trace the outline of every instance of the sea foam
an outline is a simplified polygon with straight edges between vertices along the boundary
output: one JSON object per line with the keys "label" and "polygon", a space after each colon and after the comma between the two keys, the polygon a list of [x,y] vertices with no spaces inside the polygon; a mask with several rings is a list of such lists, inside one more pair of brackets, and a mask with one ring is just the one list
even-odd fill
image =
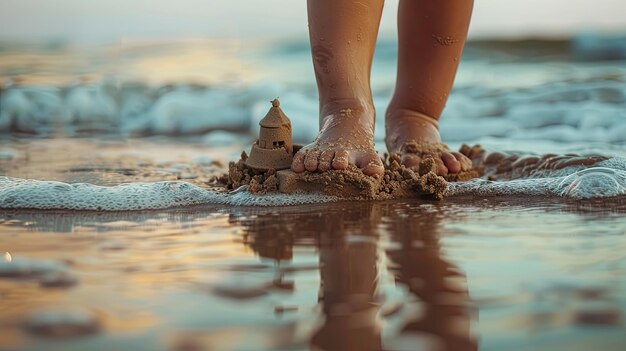
{"label": "sea foam", "polygon": [[[318,131],[319,100],[315,92],[315,80],[312,73],[297,84],[288,78],[273,77],[271,81],[258,81],[248,84],[224,84],[204,87],[185,84],[145,86],[109,80],[93,83],[80,83],[70,86],[39,86],[8,83],[0,90],[0,134],[27,133],[43,136],[58,135],[72,135],[85,131],[127,136],[168,135],[200,135],[220,130],[245,134],[258,132],[258,122],[266,113],[271,99],[280,96],[284,111],[291,118],[295,142],[304,143],[314,139]],[[469,57],[460,67],[454,90],[450,94],[440,123],[442,138],[448,142],[467,142],[487,137],[501,137],[510,140],[554,140],[566,143],[581,142],[626,143],[626,69],[618,64],[605,62],[601,67],[572,62],[526,64],[515,61],[493,65],[486,59]],[[393,82],[387,79],[394,74],[384,71],[372,80],[373,101],[377,111],[386,111],[393,89]],[[308,57],[279,56],[280,61],[290,60],[281,71],[285,77],[300,77],[302,72],[298,65],[308,65]],[[384,141],[384,117],[376,120],[375,140]],[[395,54],[383,58],[378,66],[389,67],[395,65]],[[303,54],[308,55],[308,45],[302,45]]]}
{"label": "sea foam", "polygon": [[[209,204],[221,204],[233,206],[279,206],[340,201],[336,197],[313,194],[300,194],[296,195],[276,194],[261,195],[248,193],[244,187],[228,193],[204,189],[184,181],[172,181],[145,183],[131,183],[114,186],[100,186],[84,183],[67,184],[62,182],[0,177],[0,209],[52,209],[118,211],[159,209]],[[580,199],[600,197],[612,197],[626,195],[626,158],[615,157],[589,168],[571,167],[536,177],[506,181],[490,181],[479,179],[467,182],[449,183],[446,196],[470,195],[487,197],[505,195],[528,196],[549,196]]]}
{"label": "sea foam", "polygon": [[242,189],[227,193],[208,190],[183,181],[170,181],[146,183],[130,183],[113,186],[101,186],[85,183],[70,184],[56,181],[47,181],[6,177],[0,177],[0,208],[9,209],[57,209],[80,210],[118,211],[160,209],[176,207],[185,207],[206,204],[223,204],[235,206],[269,206],[288,205],[337,201],[334,197],[318,195],[287,195],[283,194],[253,195]]}
{"label": "sea foam", "polygon": [[626,195],[626,158],[620,157],[615,157],[598,163],[593,167],[574,166],[556,170],[545,170],[541,172],[536,172],[532,177],[502,181],[490,181],[483,179],[477,179],[467,182],[449,183],[445,196],[469,195],[484,196],[550,196],[581,199],[604,197],[613,197]]}

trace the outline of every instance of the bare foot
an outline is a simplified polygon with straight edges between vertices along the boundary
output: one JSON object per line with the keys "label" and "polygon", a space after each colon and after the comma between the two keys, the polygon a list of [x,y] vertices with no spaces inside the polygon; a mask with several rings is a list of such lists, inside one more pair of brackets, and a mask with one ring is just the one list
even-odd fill
{"label": "bare foot", "polygon": [[386,120],[386,145],[390,153],[400,153],[402,158],[402,163],[409,168],[418,168],[422,158],[431,156],[437,164],[437,173],[442,176],[471,170],[472,166],[472,161],[464,155],[458,152],[451,152],[445,144],[441,140],[438,128],[438,124],[436,120],[430,117],[414,111],[399,109],[387,111]]}
{"label": "bare foot", "polygon": [[360,104],[352,102],[336,102],[321,109],[323,116],[320,131],[314,142],[304,147],[295,154],[291,169],[295,172],[300,173],[306,170],[311,172],[318,171],[326,171],[331,169],[340,170],[346,169],[350,163],[362,169],[364,174],[372,176],[381,176],[385,173],[382,162],[374,147],[374,125],[375,113],[373,107],[369,106],[364,107]]}

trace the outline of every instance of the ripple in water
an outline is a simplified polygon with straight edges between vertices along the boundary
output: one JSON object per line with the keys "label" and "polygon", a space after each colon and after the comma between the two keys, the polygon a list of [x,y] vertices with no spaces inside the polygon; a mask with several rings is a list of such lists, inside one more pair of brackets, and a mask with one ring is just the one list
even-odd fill
{"label": "ripple in water", "polygon": [[612,197],[626,194],[626,172],[605,167],[592,167],[574,173],[565,177],[558,185],[558,189],[561,196],[577,198],[606,197]]}

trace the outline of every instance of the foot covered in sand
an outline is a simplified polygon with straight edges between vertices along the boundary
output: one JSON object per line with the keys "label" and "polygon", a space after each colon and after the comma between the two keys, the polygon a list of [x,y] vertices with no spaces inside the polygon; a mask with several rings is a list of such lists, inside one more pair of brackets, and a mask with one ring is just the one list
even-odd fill
{"label": "foot covered in sand", "polygon": [[389,152],[400,154],[403,165],[409,168],[417,169],[423,159],[430,157],[436,161],[436,174],[446,177],[472,171],[472,161],[466,156],[459,152],[451,152],[447,146],[442,142],[439,134],[437,121],[430,117],[408,110],[396,110],[386,114],[386,144]]}
{"label": "foot covered in sand", "polygon": [[362,170],[364,174],[371,176],[382,176],[384,172],[383,164],[374,147],[374,122],[375,114],[373,106],[367,106],[351,101],[334,102],[329,106],[322,108],[323,117],[320,131],[314,142],[304,147],[295,154],[291,168],[295,173],[322,171],[333,170],[345,170],[352,164]]}

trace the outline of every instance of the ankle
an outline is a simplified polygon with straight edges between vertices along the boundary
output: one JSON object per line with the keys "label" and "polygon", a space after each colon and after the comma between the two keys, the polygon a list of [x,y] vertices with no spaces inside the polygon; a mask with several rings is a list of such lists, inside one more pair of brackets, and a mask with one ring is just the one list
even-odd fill
{"label": "ankle", "polygon": [[320,103],[320,119],[329,116],[334,115],[344,110],[349,109],[353,111],[357,111],[366,114],[369,112],[374,112],[374,105],[371,100],[351,99],[337,99],[326,102]]}
{"label": "ankle", "polygon": [[340,114],[345,113],[346,110],[350,110],[353,114],[371,119],[371,122],[375,122],[375,109],[371,99],[367,100],[355,99],[337,99],[320,104],[320,119],[321,125],[326,118]]}
{"label": "ankle", "polygon": [[438,118],[432,116],[419,111],[414,109],[402,108],[398,107],[394,107],[390,105],[385,114],[385,121],[387,126],[391,126],[395,125],[400,126],[404,125],[406,123],[426,123],[434,127],[438,130],[439,128]]}

